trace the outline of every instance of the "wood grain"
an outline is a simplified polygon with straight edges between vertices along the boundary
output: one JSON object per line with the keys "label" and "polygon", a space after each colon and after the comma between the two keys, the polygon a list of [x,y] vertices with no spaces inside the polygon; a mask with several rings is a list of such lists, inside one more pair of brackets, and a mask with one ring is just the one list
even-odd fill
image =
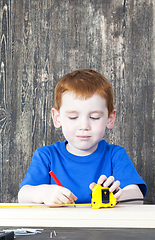
{"label": "wood grain", "polygon": [[109,79],[114,89],[115,99],[115,107],[117,111],[117,119],[113,130],[106,132],[105,139],[111,143],[119,144],[125,147],[136,168],[148,185],[149,189],[147,197],[155,199],[155,117],[155,95],[154,84],[155,62],[155,20],[154,16],[155,8],[155,0],[120,0],[116,1],[86,0],[82,1],[64,0],[2,0],[0,4],[0,202],[16,202],[19,185],[27,170],[34,152],[36,148],[64,139],[60,130],[54,129],[51,117],[51,109],[53,105],[54,88],[59,78],[68,72],[78,68],[91,68],[100,72]]}

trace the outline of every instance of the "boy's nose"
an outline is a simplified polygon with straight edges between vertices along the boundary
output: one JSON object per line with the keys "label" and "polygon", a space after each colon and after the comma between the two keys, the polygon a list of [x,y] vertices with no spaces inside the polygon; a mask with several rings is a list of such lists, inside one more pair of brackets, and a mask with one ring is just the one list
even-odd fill
{"label": "boy's nose", "polygon": [[90,129],[90,127],[89,120],[85,119],[82,119],[79,125],[79,129],[81,130],[85,130],[89,131]]}

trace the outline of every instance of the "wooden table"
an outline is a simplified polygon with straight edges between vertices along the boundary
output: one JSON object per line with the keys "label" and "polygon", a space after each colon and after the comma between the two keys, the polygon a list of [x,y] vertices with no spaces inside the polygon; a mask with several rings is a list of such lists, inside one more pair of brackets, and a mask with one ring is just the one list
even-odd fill
{"label": "wooden table", "polygon": [[53,208],[36,206],[30,207],[19,207],[19,204],[4,204],[0,203],[0,226],[4,226],[33,227],[60,227],[85,228],[155,228],[155,205],[137,205],[129,204],[123,205],[121,204],[111,208],[92,209],[91,207],[63,207]]}

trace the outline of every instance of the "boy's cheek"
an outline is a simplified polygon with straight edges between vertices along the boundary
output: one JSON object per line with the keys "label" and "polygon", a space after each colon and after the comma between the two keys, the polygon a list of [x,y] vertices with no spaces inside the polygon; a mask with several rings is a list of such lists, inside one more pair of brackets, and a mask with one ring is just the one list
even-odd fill
{"label": "boy's cheek", "polygon": [[73,128],[71,123],[67,122],[64,124],[62,124],[62,130],[65,136],[66,135],[71,135],[69,134],[73,133]]}

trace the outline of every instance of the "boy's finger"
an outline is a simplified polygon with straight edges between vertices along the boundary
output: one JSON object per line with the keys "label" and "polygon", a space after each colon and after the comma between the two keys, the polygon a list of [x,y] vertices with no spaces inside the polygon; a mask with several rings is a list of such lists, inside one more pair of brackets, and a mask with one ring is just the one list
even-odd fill
{"label": "boy's finger", "polygon": [[73,193],[69,191],[70,192],[66,195],[65,195],[67,199],[68,197],[68,200],[72,203],[77,200],[77,198]]}
{"label": "boy's finger", "polygon": [[73,202],[77,200],[78,199],[72,192],[72,198]]}
{"label": "boy's finger", "polygon": [[97,183],[101,185],[102,184],[107,180],[107,177],[105,175],[101,175],[99,178]]}
{"label": "boy's finger", "polygon": [[65,196],[70,202],[73,202],[77,200],[77,198],[69,189],[62,187],[61,190],[61,194]]}
{"label": "boy's finger", "polygon": [[93,187],[97,184],[94,182],[90,184],[89,187],[92,191]]}
{"label": "boy's finger", "polygon": [[116,181],[110,186],[108,187],[110,187],[109,190],[110,192],[114,192],[116,190],[117,192],[117,188],[118,189],[120,185],[120,181],[116,180],[118,181]]}
{"label": "boy's finger", "polygon": [[118,188],[118,191],[116,190],[117,191],[114,195],[115,198],[118,199],[119,199],[123,192],[124,191],[120,188]]}
{"label": "boy's finger", "polygon": [[65,195],[64,193],[59,196],[58,195],[57,204],[68,204],[75,203],[73,202],[77,200],[77,197],[73,194],[70,192],[69,196]]}
{"label": "boy's finger", "polygon": [[65,195],[60,195],[62,196],[58,199],[61,201],[61,204],[69,204],[73,202],[74,201]]}
{"label": "boy's finger", "polygon": [[[114,182],[114,177],[113,176],[108,177],[106,181],[104,182],[104,187],[109,187],[110,186],[110,188]],[[111,186],[110,185],[111,185]]]}

